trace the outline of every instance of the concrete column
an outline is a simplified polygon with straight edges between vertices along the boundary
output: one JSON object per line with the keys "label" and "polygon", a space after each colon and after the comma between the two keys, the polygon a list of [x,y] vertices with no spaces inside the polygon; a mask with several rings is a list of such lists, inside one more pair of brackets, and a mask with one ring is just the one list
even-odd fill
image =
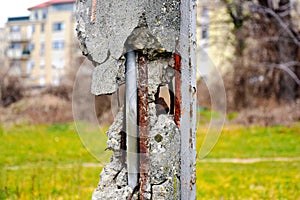
{"label": "concrete column", "polygon": [[196,16],[196,0],[189,0],[187,1],[181,1],[181,12],[180,35],[179,39],[178,52],[181,57],[181,95],[182,93],[181,102],[182,115],[180,120],[181,144],[181,199],[188,200],[192,200],[196,199],[196,109],[196,98],[197,94],[196,83]]}
{"label": "concrete column", "polygon": [[[128,116],[128,108],[135,107],[127,96],[128,101],[115,118],[114,122],[107,132],[108,138],[107,146],[113,151],[111,162],[103,168],[98,186],[94,192],[93,199],[97,200],[108,199],[146,199],[164,200],[169,199],[195,199],[195,128],[196,124],[195,105],[196,92],[195,51],[195,1],[167,0],[126,0],[122,1],[86,0],[78,0],[76,14],[78,23],[77,31],[82,51],[95,65],[92,81],[91,92],[96,95],[109,94],[116,92],[118,87],[126,81],[126,86],[133,93],[132,82],[137,83],[136,90],[139,98],[136,103],[137,113],[137,119],[128,121],[128,117],[123,120],[124,110]],[[136,80],[129,80],[132,76],[126,73],[129,64],[135,61],[137,68]],[[168,86],[170,94],[170,102],[160,92],[161,86]],[[130,138],[131,142],[128,142],[128,137],[132,135],[133,129],[138,131],[137,138]],[[128,175],[134,173],[134,166],[138,166],[138,173],[134,176]],[[136,148],[131,147],[132,143],[140,145]],[[135,60],[130,55],[139,55]],[[136,128],[132,127],[135,120]],[[122,137],[125,133],[127,137]]]}

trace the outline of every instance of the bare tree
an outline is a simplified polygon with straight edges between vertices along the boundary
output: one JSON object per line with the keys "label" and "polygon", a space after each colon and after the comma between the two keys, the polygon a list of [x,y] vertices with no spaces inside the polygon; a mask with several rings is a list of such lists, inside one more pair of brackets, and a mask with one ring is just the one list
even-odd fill
{"label": "bare tree", "polygon": [[2,66],[0,72],[0,105],[5,106],[5,107],[23,98],[23,87],[20,81],[20,78],[14,76],[10,76],[9,73],[11,68],[4,68],[2,64]]}
{"label": "bare tree", "polygon": [[234,104],[238,108],[249,106],[256,98],[272,98],[279,102],[291,102],[299,98],[300,77],[299,68],[299,58],[300,34],[293,22],[291,14],[291,4],[290,0],[281,0],[277,1],[265,0],[222,0],[226,7],[233,26],[233,33],[235,37],[235,56],[233,64],[233,76],[232,83],[235,89],[233,96]]}

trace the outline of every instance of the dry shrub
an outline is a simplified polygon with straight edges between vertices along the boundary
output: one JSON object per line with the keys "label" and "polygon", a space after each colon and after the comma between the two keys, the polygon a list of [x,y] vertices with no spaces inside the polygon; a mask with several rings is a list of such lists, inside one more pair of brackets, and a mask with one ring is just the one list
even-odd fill
{"label": "dry shrub", "polygon": [[111,105],[112,98],[111,95],[103,95],[99,96],[95,96],[95,109],[98,120],[98,122],[102,125],[109,125],[113,123],[114,117],[112,110],[113,109]]}
{"label": "dry shrub", "polygon": [[240,110],[238,117],[234,120],[231,122],[241,124],[247,126],[257,125],[262,126],[276,126],[278,125],[291,126],[300,121],[300,100],[299,100],[294,103],[286,104],[280,104],[274,101],[262,101],[262,102],[261,106],[255,108],[249,109],[245,109],[241,111]]}
{"label": "dry shrub", "polygon": [[19,78],[15,77],[7,77],[3,80],[1,80],[2,84],[0,85],[1,101],[2,106],[7,107],[12,104],[22,99],[24,95],[24,89],[21,82]]}
{"label": "dry shrub", "polygon": [[4,113],[0,117],[0,122],[7,124],[8,123],[17,124],[21,123],[38,124],[66,123],[73,121],[71,102],[65,100],[58,97],[51,95],[47,94],[45,95],[41,95],[26,97],[19,101],[13,104],[6,108],[1,108],[1,114]]}
{"label": "dry shrub", "polygon": [[72,96],[72,87],[67,85],[61,85],[59,86],[53,86],[46,88],[46,91],[45,89],[44,94],[48,94],[58,97],[67,101],[70,101]]}

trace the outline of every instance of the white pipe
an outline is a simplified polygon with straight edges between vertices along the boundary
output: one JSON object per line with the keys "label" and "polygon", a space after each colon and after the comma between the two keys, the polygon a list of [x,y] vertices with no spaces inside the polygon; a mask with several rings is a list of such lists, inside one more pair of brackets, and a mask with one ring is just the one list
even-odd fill
{"label": "white pipe", "polygon": [[127,140],[126,138],[127,146],[127,160],[128,180],[128,184],[133,190],[137,186],[138,182],[138,143],[137,120],[137,75],[136,58],[135,51],[131,51],[126,54],[126,98],[125,96],[126,102],[126,128]]}

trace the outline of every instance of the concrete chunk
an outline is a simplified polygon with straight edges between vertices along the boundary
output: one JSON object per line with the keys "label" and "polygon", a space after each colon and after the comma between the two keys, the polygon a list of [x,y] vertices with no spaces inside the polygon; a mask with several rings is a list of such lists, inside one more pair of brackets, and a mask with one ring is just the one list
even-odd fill
{"label": "concrete chunk", "polygon": [[77,10],[76,14],[77,20],[77,34],[83,54],[87,56],[90,60],[94,62],[96,67],[93,79],[92,93],[96,95],[112,93],[116,91],[119,83],[116,81],[118,68],[116,61],[122,58],[128,50],[142,50],[162,52],[167,52],[174,53],[179,33],[179,19],[180,14],[179,9],[180,5],[180,1],[162,0],[157,1],[139,0],[110,1],[98,0],[96,9],[95,22],[91,22],[92,8],[92,0],[77,0]]}

